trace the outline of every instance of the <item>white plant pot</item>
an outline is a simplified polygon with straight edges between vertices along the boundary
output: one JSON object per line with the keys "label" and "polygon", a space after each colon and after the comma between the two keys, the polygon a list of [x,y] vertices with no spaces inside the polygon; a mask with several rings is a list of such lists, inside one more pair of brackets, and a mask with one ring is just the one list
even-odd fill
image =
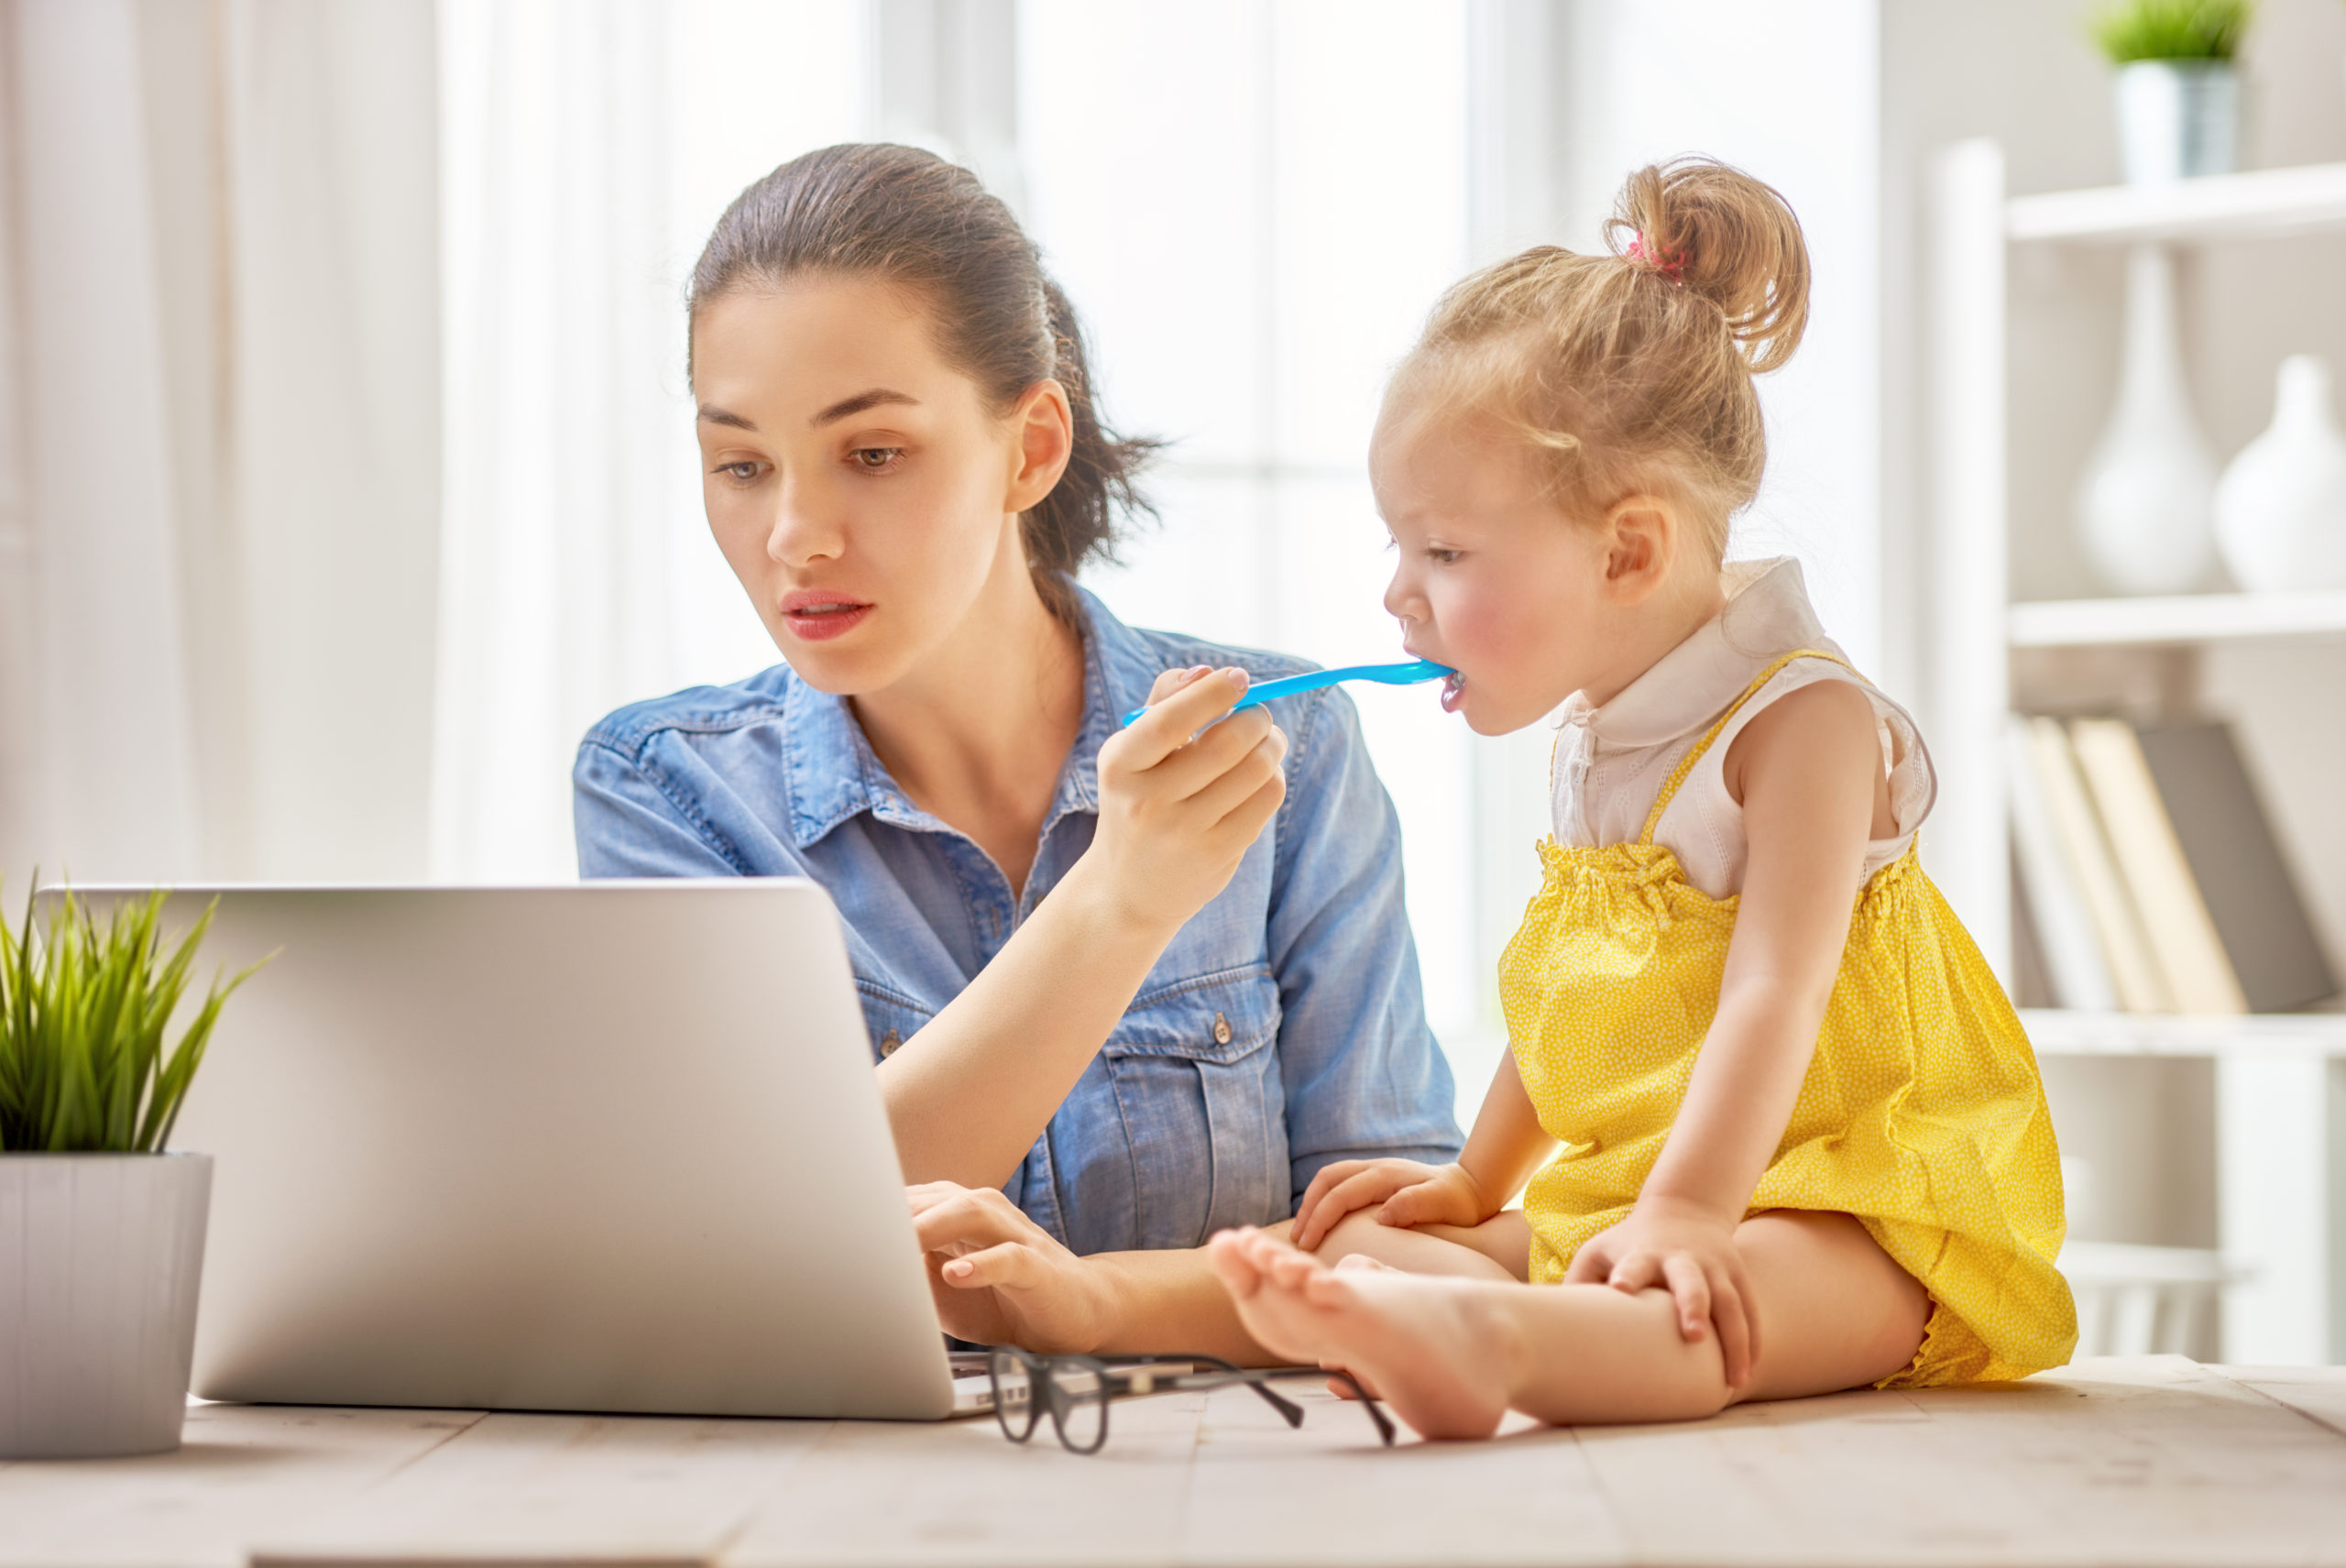
{"label": "white plant pot", "polygon": [[212,1172],[209,1155],[0,1154],[0,1460],[126,1455],[177,1448],[185,1413]]}
{"label": "white plant pot", "polygon": [[2215,496],[2216,530],[2224,562],[2242,587],[2256,591],[2346,589],[2346,440],[2334,421],[2330,368],[2319,357],[2300,354],[2283,361],[2277,375],[2275,414],[2271,426],[2241,452],[2223,474]]}
{"label": "white plant pot", "polygon": [[2121,170],[2129,183],[2152,183],[2231,172],[2237,168],[2242,92],[2238,73],[2229,60],[2137,60],[2118,69],[2113,86]]}
{"label": "white plant pot", "polygon": [[2129,258],[2123,357],[2118,396],[2108,424],[2080,478],[2077,499],[2078,526],[2088,556],[2106,587],[2120,594],[2175,595],[2204,587],[2216,562],[2211,504],[2218,466],[2192,412],[2181,368],[2172,258],[2164,247],[2137,246]]}

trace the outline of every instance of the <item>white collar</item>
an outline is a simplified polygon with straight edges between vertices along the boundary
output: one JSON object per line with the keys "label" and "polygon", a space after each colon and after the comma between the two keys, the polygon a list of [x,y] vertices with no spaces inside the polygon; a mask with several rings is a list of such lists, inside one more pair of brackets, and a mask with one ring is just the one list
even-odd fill
{"label": "white collar", "polygon": [[1721,572],[1728,603],[1604,706],[1592,705],[1577,692],[1559,712],[1560,724],[1584,726],[1594,739],[1613,749],[1639,749],[1674,740],[1708,725],[1749,685],[1768,663],[1782,653],[1804,647],[1839,652],[1825,634],[1808,599],[1800,564],[1791,556],[1725,564]]}

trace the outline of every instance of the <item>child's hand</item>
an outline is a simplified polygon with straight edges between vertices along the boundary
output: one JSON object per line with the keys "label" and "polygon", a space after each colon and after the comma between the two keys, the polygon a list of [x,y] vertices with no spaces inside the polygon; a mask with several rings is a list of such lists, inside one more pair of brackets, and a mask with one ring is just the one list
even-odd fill
{"label": "child's hand", "polygon": [[1432,1166],[1404,1158],[1337,1161],[1315,1174],[1298,1210],[1289,1240],[1299,1250],[1312,1251],[1347,1213],[1376,1204],[1379,1223],[1398,1227],[1437,1223],[1473,1227],[1491,1216],[1497,1207],[1487,1203],[1478,1184],[1457,1164]]}
{"label": "child's hand", "polygon": [[1566,1283],[1608,1284],[1629,1294],[1655,1287],[1669,1289],[1677,1309],[1682,1334],[1689,1342],[1699,1342],[1716,1323],[1728,1387],[1740,1387],[1749,1377],[1759,1352],[1759,1328],[1745,1266],[1734,1240],[1737,1221],[1707,1207],[1670,1199],[1641,1199],[1628,1218],[1591,1238],[1579,1248],[1566,1275]]}

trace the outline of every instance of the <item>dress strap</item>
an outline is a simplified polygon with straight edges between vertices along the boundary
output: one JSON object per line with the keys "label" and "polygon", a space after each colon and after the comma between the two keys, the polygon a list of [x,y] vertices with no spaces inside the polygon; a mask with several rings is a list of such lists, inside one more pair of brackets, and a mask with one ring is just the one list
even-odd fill
{"label": "dress strap", "polygon": [[1804,658],[1825,659],[1858,674],[1848,661],[1832,652],[1812,648],[1789,652],[1770,661],[1678,763],[1665,781],[1641,832],[1639,843],[1651,846],[1660,821],[1683,782],[1737,714],[1770,682],[1792,663]]}

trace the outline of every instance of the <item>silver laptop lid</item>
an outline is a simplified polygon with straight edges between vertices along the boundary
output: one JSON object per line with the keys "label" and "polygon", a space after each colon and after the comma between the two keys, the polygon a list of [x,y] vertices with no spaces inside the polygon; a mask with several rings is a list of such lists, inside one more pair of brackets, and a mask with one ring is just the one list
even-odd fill
{"label": "silver laptop lid", "polygon": [[204,1398],[254,1401],[778,1416],[944,1417],[955,1402],[834,909],[817,886],[796,879],[605,883],[551,888],[181,888],[171,896],[167,924],[183,927],[216,892],[221,905],[198,973],[280,951],[226,1009],[171,1144],[216,1157],[193,1382]]}

